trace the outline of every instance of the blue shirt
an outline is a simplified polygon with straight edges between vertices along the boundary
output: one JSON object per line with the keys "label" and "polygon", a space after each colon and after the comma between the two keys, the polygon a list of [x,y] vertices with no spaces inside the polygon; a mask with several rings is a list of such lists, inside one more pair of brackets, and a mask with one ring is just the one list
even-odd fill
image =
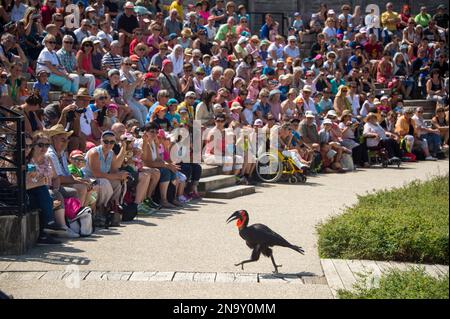
{"label": "blue shirt", "polygon": [[150,122],[150,118],[156,108],[159,104],[158,100],[157,102],[154,103],[150,108],[148,114],[146,118],[146,123]]}
{"label": "blue shirt", "polygon": [[33,91],[35,90],[39,91],[39,93],[42,98],[44,103],[47,104],[49,101],[49,97],[48,95],[50,91],[51,86],[50,85],[48,82],[43,84],[39,82],[35,82],[33,85]]}
{"label": "blue shirt", "polygon": [[97,87],[100,88],[104,89],[107,91],[111,98],[115,98],[120,97],[119,90],[118,91],[118,86],[114,87],[114,88],[110,85],[109,81],[106,81],[102,83]]}
{"label": "blue shirt", "polygon": [[260,32],[260,38],[261,40],[266,39],[270,38],[269,37],[270,28],[266,25],[268,24],[265,24],[261,27]]}
{"label": "blue shirt", "polygon": [[268,112],[269,114],[271,110],[271,108],[270,104],[267,103],[266,105],[261,104],[261,103],[262,102],[258,101],[254,104],[253,109],[254,114],[257,111],[261,112],[263,117],[267,116]]}

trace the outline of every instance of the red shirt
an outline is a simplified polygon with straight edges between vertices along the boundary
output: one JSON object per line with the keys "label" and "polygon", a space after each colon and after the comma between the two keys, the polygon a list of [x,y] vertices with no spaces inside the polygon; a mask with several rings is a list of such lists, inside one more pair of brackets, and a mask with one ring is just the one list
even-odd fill
{"label": "red shirt", "polygon": [[364,48],[367,53],[369,58],[373,60],[379,60],[381,57],[382,50],[382,46],[378,43],[372,44],[369,42],[365,44]]}
{"label": "red shirt", "polygon": [[46,26],[46,25],[50,24],[52,20],[52,16],[55,12],[56,14],[56,8],[50,9],[47,5],[43,5],[41,9],[42,23],[45,28]]}

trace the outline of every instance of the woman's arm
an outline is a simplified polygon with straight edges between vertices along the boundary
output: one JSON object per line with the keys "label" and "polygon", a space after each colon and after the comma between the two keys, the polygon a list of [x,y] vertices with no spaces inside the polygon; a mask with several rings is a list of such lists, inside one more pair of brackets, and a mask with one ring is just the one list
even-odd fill
{"label": "woman's arm", "polygon": [[120,151],[118,155],[113,157],[113,159],[111,165],[111,172],[114,172],[119,170],[123,163],[126,155],[127,154],[126,145],[127,144],[123,143],[122,142]]}
{"label": "woman's arm", "polygon": [[82,67],[82,54],[80,50],[76,55],[76,69],[78,73],[79,74],[83,76],[86,70],[83,70]]}

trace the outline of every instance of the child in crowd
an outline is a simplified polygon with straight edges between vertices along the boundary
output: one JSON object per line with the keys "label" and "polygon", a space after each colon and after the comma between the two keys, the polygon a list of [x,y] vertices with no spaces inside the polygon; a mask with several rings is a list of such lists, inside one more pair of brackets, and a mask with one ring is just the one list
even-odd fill
{"label": "child in crowd", "polygon": [[20,84],[18,92],[18,99],[20,102],[21,103],[25,103],[25,101],[30,95],[29,88],[28,90],[27,84],[27,80],[23,77],[21,77],[19,78]]}
{"label": "child in crowd", "polygon": [[116,104],[112,103],[107,106],[106,114],[103,125],[103,129],[106,130],[110,130],[113,124],[117,123],[118,121],[118,111],[119,107]]}
{"label": "child in crowd", "polygon": [[92,185],[88,190],[87,199],[87,205],[91,208],[94,213],[96,209],[97,194],[98,188],[95,180],[87,179],[86,180],[83,170],[86,162],[85,158],[85,154],[79,150],[75,150],[70,153],[69,158],[69,166],[68,164],[69,171],[75,180],[86,182]]}
{"label": "child in crowd", "polygon": [[49,74],[44,70],[41,70],[37,75],[37,80],[38,81],[33,84],[33,91],[38,91],[43,101],[43,105],[47,105],[49,103],[49,99],[50,85],[48,82],[48,78]]}
{"label": "child in crowd", "polygon": [[231,108],[230,107],[231,115],[231,120],[237,122],[237,123],[241,123],[242,109],[244,108],[237,102],[233,102]]}
{"label": "child in crowd", "polygon": [[249,99],[252,103],[256,103],[257,100],[259,95],[260,90],[259,88],[260,84],[260,80],[258,78],[254,77],[250,82],[247,88],[248,93],[247,95],[247,99]]}
{"label": "child in crowd", "polygon": [[327,87],[322,93],[318,106],[319,110],[319,114],[322,116],[326,116],[325,115],[328,111],[333,109],[333,103],[330,97],[331,93],[331,92]]}
{"label": "child in crowd", "polygon": [[233,81],[233,88],[232,92],[233,98],[234,98],[238,97],[241,90],[245,83],[245,82],[242,78],[238,77],[235,77]]}
{"label": "child in crowd", "polygon": [[244,102],[244,109],[242,113],[243,114],[242,123],[242,124],[247,125],[253,125],[254,121],[253,104],[253,103],[251,100],[247,99]]}
{"label": "child in crowd", "polygon": [[210,62],[211,64],[211,56],[207,54],[206,53],[203,57],[202,62],[203,62],[201,66],[205,72],[206,77],[207,76],[211,75],[212,68]]}

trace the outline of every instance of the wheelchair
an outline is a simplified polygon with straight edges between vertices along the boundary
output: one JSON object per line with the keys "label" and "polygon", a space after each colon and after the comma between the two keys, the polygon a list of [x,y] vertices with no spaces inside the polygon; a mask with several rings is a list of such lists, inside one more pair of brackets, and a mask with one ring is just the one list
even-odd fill
{"label": "wheelchair", "polygon": [[257,160],[256,167],[256,172],[259,179],[264,182],[271,183],[275,183],[279,181],[286,181],[291,184],[300,183],[306,183],[307,179],[304,170],[299,168],[295,165],[294,160],[289,157],[285,156],[280,152],[277,152],[277,155],[271,152],[267,152],[259,156]]}
{"label": "wheelchair", "polygon": [[389,159],[388,153],[384,147],[376,146],[378,147],[367,147],[368,152],[369,164],[372,165],[380,165],[384,168],[386,168],[391,165],[396,166],[399,168],[401,164],[401,159]]}

